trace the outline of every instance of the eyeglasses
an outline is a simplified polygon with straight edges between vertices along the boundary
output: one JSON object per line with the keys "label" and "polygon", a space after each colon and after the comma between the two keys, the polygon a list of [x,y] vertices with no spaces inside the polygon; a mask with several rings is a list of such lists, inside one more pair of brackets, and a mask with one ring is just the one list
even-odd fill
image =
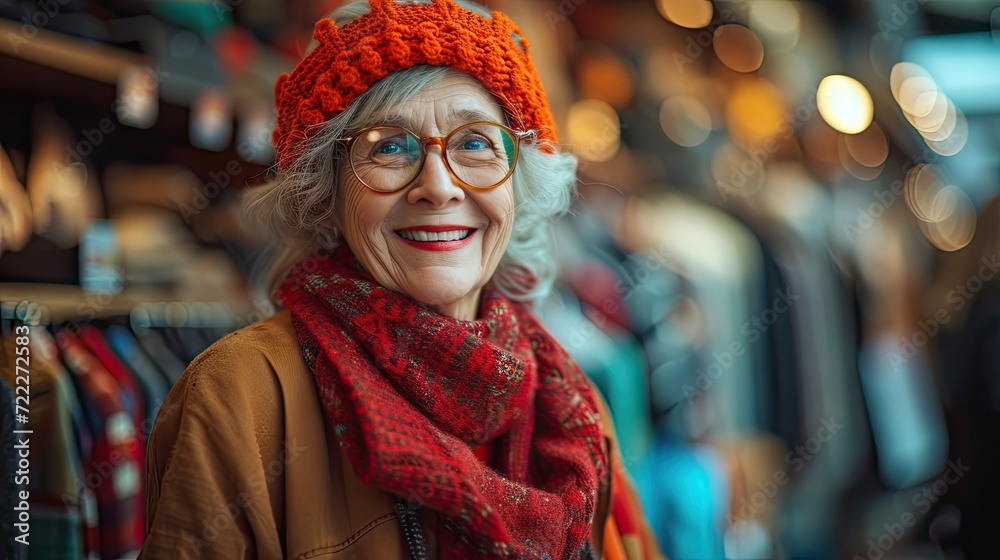
{"label": "eyeglasses", "polygon": [[374,191],[388,193],[403,189],[419,175],[425,162],[428,146],[440,146],[446,168],[462,187],[477,190],[490,190],[504,183],[512,174],[516,165],[520,141],[537,137],[535,131],[522,132],[491,122],[472,122],[456,128],[445,137],[422,137],[403,127],[382,125],[371,127],[339,141],[346,142],[348,158],[355,176],[364,185]]}

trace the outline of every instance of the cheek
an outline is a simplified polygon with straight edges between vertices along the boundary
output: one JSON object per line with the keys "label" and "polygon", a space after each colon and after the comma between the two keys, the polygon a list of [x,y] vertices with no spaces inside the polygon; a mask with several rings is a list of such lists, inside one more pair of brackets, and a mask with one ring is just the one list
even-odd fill
{"label": "cheek", "polygon": [[349,235],[356,236],[368,236],[373,232],[381,229],[391,207],[391,203],[360,185],[345,185],[344,194],[342,198],[338,213]]}
{"label": "cheek", "polygon": [[515,209],[513,192],[509,184],[508,185],[486,193],[479,203],[480,207],[489,219],[494,227],[499,227],[506,230],[510,228],[513,222]]}

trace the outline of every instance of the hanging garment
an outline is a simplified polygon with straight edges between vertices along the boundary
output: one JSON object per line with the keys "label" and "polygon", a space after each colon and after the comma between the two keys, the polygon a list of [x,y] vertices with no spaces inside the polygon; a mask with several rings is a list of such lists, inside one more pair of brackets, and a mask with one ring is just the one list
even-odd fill
{"label": "hanging garment", "polygon": [[[77,445],[72,414],[76,406],[74,392],[61,365],[45,342],[47,334],[43,327],[31,326],[28,338],[30,404],[26,429],[32,429],[30,451],[31,465],[28,489],[30,493],[32,543],[29,550],[32,558],[79,558],[83,552],[82,512],[78,495],[82,479],[82,464]],[[14,385],[17,373],[13,367],[16,348],[14,338],[4,339],[4,347],[0,352],[0,371],[6,383]]]}
{"label": "hanging garment", "polygon": [[108,343],[117,355],[134,375],[142,391],[145,414],[144,428],[140,435],[148,435],[146,428],[157,413],[170,388],[164,374],[159,371],[151,359],[143,350],[134,336],[127,328],[120,325],[112,325],[105,331]]}
{"label": "hanging garment", "polygon": [[136,437],[134,421],[124,405],[123,390],[116,380],[87,349],[83,342],[68,329],[61,329],[55,337],[67,366],[79,379],[100,413],[100,426],[95,435],[93,452],[85,464],[85,479],[89,490],[96,496],[99,516],[98,528],[101,554],[104,558],[136,554],[143,539],[144,527],[141,521],[143,516],[142,472],[139,466],[142,462],[144,453],[141,444]]}

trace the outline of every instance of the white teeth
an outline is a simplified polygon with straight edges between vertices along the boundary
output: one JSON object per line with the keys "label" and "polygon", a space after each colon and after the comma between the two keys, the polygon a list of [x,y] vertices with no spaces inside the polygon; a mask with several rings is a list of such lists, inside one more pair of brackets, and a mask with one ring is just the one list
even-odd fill
{"label": "white teeth", "polygon": [[473,232],[470,228],[466,230],[458,230],[439,232],[431,232],[411,230],[405,231],[397,231],[398,234],[405,239],[413,241],[422,241],[426,242],[433,241],[452,241],[464,239]]}

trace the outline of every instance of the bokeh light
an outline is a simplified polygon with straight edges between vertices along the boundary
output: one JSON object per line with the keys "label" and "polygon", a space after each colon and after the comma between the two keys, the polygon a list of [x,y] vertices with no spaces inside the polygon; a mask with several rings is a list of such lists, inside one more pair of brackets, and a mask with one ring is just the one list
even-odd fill
{"label": "bokeh light", "polygon": [[749,5],[749,23],[751,28],[757,31],[766,38],[769,46],[785,49],[794,47],[798,41],[801,27],[801,18],[798,8],[795,3],[787,0],[753,0]]}
{"label": "bokeh light", "polygon": [[905,199],[909,208],[917,219],[920,230],[928,241],[940,250],[947,251],[955,251],[964,247],[973,239],[977,225],[977,217],[974,203],[963,190],[950,183],[942,167],[938,165],[921,163],[908,170],[904,181]]}
{"label": "bokeh light", "polygon": [[693,147],[701,144],[707,139],[712,129],[712,120],[710,112],[704,104],[693,96],[679,95],[666,99],[661,105],[659,116],[661,126],[667,137],[680,146]]}
{"label": "bokeh light", "polygon": [[926,135],[924,137],[925,142],[930,149],[943,156],[955,156],[966,144],[969,137],[969,132],[968,123],[962,112],[956,109],[956,123],[950,135],[943,140],[937,140]]}
{"label": "bokeh light", "polygon": [[905,118],[923,138],[929,148],[940,155],[952,156],[958,153],[965,145],[968,139],[968,125],[965,115],[945,94],[927,70],[916,64],[909,62],[900,62],[893,66],[890,76],[890,89]]}
{"label": "bokeh light", "polygon": [[707,26],[711,21],[713,13],[713,7],[711,2],[706,0],[657,0],[657,7],[660,13],[664,18],[678,26],[695,29]]}
{"label": "bokeh light", "polygon": [[716,55],[722,63],[734,71],[746,73],[756,71],[762,64],[764,57],[764,49],[759,39],[749,28],[736,24],[721,25],[715,30],[713,38],[713,45]]}
{"label": "bokeh light", "polygon": [[[877,178],[881,173],[884,166],[880,163],[872,166],[867,165],[855,158],[848,146],[848,139],[855,135],[850,135],[840,134],[838,139],[837,150],[838,160],[845,170],[856,178],[867,181]],[[871,160],[875,158],[866,154],[863,158]],[[857,152],[857,142],[852,142],[856,147]]]}
{"label": "bokeh light", "polygon": [[879,125],[873,122],[866,130],[855,135],[843,135],[845,148],[853,160],[867,167],[878,167],[886,161],[889,153],[889,146],[887,138]]}
{"label": "bokeh light", "polygon": [[928,222],[918,221],[919,228],[928,240],[937,248],[944,251],[956,251],[968,245],[974,236],[977,225],[977,217],[974,205],[967,195],[960,189],[954,186],[948,186],[935,197],[934,210],[942,219]]}
{"label": "bokeh light", "polygon": [[856,80],[847,76],[839,75],[831,75],[821,80],[817,93],[817,102],[820,113],[826,122],[835,129],[846,134],[856,134],[862,132],[871,124],[874,110],[871,96],[865,86]]}
{"label": "bokeh light", "polygon": [[631,100],[635,91],[635,78],[634,73],[620,55],[613,50],[598,43],[590,43],[582,52],[579,63],[577,79],[580,97],[597,99],[605,102],[618,109],[624,108]]}
{"label": "bokeh light", "polygon": [[760,146],[772,139],[777,140],[781,138],[781,131],[785,116],[785,104],[781,91],[764,79],[746,79],[739,82],[733,86],[727,107],[727,121],[732,138],[736,143],[745,148]]}
{"label": "bokeh light", "polygon": [[618,115],[614,108],[602,101],[593,99],[578,101],[569,110],[567,124],[567,142],[578,156],[593,162],[603,162],[612,159],[618,152],[620,148],[620,123]]}

